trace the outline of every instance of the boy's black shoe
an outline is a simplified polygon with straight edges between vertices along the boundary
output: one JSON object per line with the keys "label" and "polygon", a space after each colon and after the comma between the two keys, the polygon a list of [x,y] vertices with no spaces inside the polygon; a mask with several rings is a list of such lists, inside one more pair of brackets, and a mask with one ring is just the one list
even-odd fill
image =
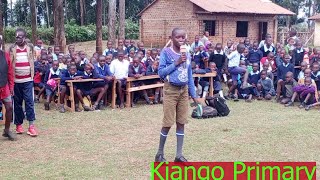
{"label": "boy's black shoe", "polygon": [[285,107],[295,106],[293,105],[295,104],[291,101],[289,101],[286,105],[285,103]]}
{"label": "boy's black shoe", "polygon": [[182,156],[178,158],[176,157],[174,161],[175,162],[188,162],[187,159],[186,159]]}
{"label": "boy's black shoe", "polygon": [[48,110],[46,111],[50,110],[49,103],[47,102],[44,103],[45,110]]}
{"label": "boy's black shoe", "polygon": [[306,112],[307,111],[311,110],[312,106],[310,105],[309,105],[305,107]]}
{"label": "boy's black shoe", "polygon": [[306,107],[306,103],[304,102],[302,102],[299,106],[300,110],[301,109]]}
{"label": "boy's black shoe", "polygon": [[165,159],[163,154],[157,154],[155,157],[155,162],[166,162],[166,159]]}
{"label": "boy's black shoe", "polygon": [[6,131],[8,132],[4,131],[2,135],[2,136],[7,138],[11,141],[15,141],[16,140],[16,136],[10,131]]}

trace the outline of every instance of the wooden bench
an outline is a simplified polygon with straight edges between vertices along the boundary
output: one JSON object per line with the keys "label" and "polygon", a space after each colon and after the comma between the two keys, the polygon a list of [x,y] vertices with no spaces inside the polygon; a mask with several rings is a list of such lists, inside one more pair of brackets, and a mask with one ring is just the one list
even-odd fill
{"label": "wooden bench", "polygon": [[[157,75],[151,75],[149,76],[144,76],[140,78],[136,79],[137,78],[129,77],[127,78],[126,91],[126,107],[129,108],[131,107],[131,93],[134,92],[148,89],[161,88],[164,86],[164,83],[155,84],[139,86],[137,87],[132,87],[132,82],[138,81],[149,80],[156,80],[161,78]],[[213,94],[214,90],[213,83],[214,82],[213,78],[216,77],[217,73],[215,72],[211,73],[201,74],[194,74],[193,77],[200,77],[204,78],[205,77],[210,79],[210,84],[209,95],[211,96],[215,95]],[[114,86],[115,88],[115,85]],[[115,91],[114,92],[115,94]],[[115,108],[115,105],[114,106]]]}
{"label": "wooden bench", "polygon": [[137,87],[132,87],[132,82],[138,81],[149,80],[155,80],[159,79],[160,81],[160,77],[157,75],[151,75],[149,76],[142,76],[142,77],[137,79],[133,77],[129,77],[127,78],[126,91],[126,107],[130,108],[131,106],[131,93],[133,92],[150,89],[161,88],[164,86],[164,83],[155,84],[139,86]]}
{"label": "wooden bench", "polygon": [[[77,80],[66,80],[67,86],[69,87],[70,91],[70,95],[67,100],[69,100],[71,103],[71,107],[68,107],[67,105],[66,109],[72,112],[75,112],[75,99],[74,84],[72,83],[79,83],[90,82],[105,81],[102,79],[81,79]],[[67,102],[66,100],[65,103]],[[59,93],[60,95],[60,92]]]}

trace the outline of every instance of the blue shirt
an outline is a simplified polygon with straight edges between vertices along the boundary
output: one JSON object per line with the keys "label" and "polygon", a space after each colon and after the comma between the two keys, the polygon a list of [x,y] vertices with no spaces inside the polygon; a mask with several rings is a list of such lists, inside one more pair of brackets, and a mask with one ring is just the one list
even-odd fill
{"label": "blue shirt", "polygon": [[95,70],[94,68],[96,75],[97,73],[97,77],[102,79],[106,79],[106,76],[112,76],[113,74],[111,73],[109,65],[105,64],[102,68],[98,62],[95,66],[94,64],[94,66]]}
{"label": "blue shirt", "polygon": [[[176,67],[175,62],[180,58],[181,54],[174,52],[172,48],[164,48],[161,53],[160,56],[160,60],[159,64],[158,73],[161,79],[167,79],[167,76],[170,76],[170,82],[170,83],[175,84],[181,84],[181,81],[182,82],[186,83],[183,85],[188,85],[188,88],[189,94],[192,98],[196,98],[197,97],[193,78],[192,74],[191,59],[190,55],[191,54],[187,53],[187,59],[186,63],[183,63],[177,66]],[[176,76],[171,76],[169,75],[172,74],[176,74]]]}

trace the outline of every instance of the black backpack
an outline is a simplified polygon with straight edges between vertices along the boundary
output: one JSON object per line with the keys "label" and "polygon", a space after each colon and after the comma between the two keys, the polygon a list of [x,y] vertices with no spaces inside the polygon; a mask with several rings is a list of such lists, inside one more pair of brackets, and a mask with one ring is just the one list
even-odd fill
{"label": "black backpack", "polygon": [[208,106],[204,106],[206,107],[203,107],[203,112],[202,116],[199,116],[197,112],[197,109],[194,109],[191,116],[193,118],[200,119],[204,119],[216,117],[218,116],[218,114],[217,110],[212,107]]}
{"label": "black backpack", "polygon": [[218,97],[207,97],[206,99],[206,103],[207,105],[212,107],[216,109],[217,111],[219,116],[229,116],[227,115],[231,112],[230,111],[226,103],[226,100],[222,99],[224,98]]}

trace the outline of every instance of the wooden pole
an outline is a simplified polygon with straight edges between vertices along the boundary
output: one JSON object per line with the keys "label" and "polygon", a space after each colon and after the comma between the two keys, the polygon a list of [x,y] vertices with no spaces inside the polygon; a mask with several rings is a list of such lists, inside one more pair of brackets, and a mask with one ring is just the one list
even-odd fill
{"label": "wooden pole", "polygon": [[96,3],[97,1],[96,8],[96,15],[97,13],[96,20],[96,52],[99,52],[97,53],[102,54],[102,0],[97,0]]}

